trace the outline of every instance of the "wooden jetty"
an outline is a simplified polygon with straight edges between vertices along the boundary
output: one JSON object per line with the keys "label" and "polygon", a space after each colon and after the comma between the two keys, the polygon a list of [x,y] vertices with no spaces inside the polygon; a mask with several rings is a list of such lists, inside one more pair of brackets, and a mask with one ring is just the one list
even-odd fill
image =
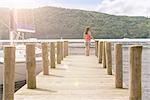
{"label": "wooden jetty", "polygon": [[97,64],[97,58],[94,56],[88,56],[90,57],[82,56],[70,56],[66,58],[65,58],[62,64],[55,66],[58,68],[54,69],[50,69],[49,71],[50,75],[46,76],[41,73],[37,76],[37,88],[33,90],[31,89],[27,89],[27,85],[26,85],[18,91],[15,94],[15,100],[127,100],[128,98],[128,90],[126,89],[116,89],[115,86],[115,79],[114,75],[107,75],[106,70],[107,69],[103,69],[102,65]]}
{"label": "wooden jetty", "polygon": [[[4,69],[6,73],[4,83],[5,81],[4,88],[3,100],[142,100],[141,95],[141,62],[142,46],[136,45],[130,47],[130,74],[129,89],[124,85],[122,80],[123,75],[122,62],[122,44],[116,44],[115,49],[115,55],[116,69],[114,74],[112,68],[112,63],[111,48],[112,46],[110,41],[95,41],[95,51],[95,55],[88,56],[80,55],[68,55],[68,41],[59,41],[50,43],[50,52],[53,54],[50,54],[50,64],[48,58],[48,45],[49,44],[45,43],[46,48],[43,44],[42,52],[43,50],[43,72],[36,76],[34,72],[35,68],[35,60],[34,56],[35,46],[34,44],[26,44],[27,48],[26,51],[27,55],[26,59],[27,73],[27,84],[24,86],[14,94],[13,85],[14,78],[13,76],[13,70],[8,70],[8,65],[10,68],[10,63],[14,69],[15,64],[15,60],[9,61],[5,61],[5,65],[6,69]],[[10,60],[14,58],[14,54],[15,52],[10,52],[12,48],[13,51],[14,51],[14,47],[5,47],[6,60]],[[8,54],[13,56],[8,57]],[[7,74],[8,71],[12,74]]]}

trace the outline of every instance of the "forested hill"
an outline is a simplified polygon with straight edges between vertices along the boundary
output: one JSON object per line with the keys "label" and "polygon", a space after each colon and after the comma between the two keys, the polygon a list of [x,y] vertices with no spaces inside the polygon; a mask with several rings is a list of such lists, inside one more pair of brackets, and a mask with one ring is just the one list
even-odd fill
{"label": "forested hill", "polygon": [[[35,22],[36,30],[36,34],[28,34],[28,37],[45,38],[60,38],[61,36],[64,38],[82,38],[83,34],[84,31],[86,26],[90,26],[94,38],[149,38],[150,36],[150,19],[145,17],[136,17],[118,16],[110,15],[102,13],[89,11],[77,10],[66,9],[62,8],[48,7],[41,7],[43,8],[34,9]],[[6,28],[2,22],[3,22],[7,23],[8,13],[8,9],[0,8],[0,16],[3,16],[0,20],[0,31],[1,39],[7,38],[8,32],[8,28]],[[27,18],[28,14],[21,14],[26,18]],[[25,12],[27,10],[21,10]],[[28,20],[30,19],[25,19]]]}

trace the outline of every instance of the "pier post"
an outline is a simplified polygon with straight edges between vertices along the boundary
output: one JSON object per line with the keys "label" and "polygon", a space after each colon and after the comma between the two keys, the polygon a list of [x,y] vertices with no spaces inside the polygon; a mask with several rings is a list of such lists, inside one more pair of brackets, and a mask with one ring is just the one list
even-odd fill
{"label": "pier post", "polygon": [[59,41],[57,41],[57,64],[61,64],[61,42]]}
{"label": "pier post", "polygon": [[46,42],[44,43],[42,43],[42,52],[43,66],[43,74],[45,75],[49,75],[49,65],[48,52],[48,43]]}
{"label": "pier post", "polygon": [[100,45],[99,47],[100,41],[98,41],[97,48],[97,52],[98,62],[99,64],[99,51]]}
{"label": "pier post", "polygon": [[64,41],[64,57],[68,56],[68,41]]}
{"label": "pier post", "polygon": [[65,42],[61,41],[61,60],[63,60],[64,56],[64,43]]}
{"label": "pier post", "polygon": [[101,41],[99,41],[98,48],[98,53],[99,51],[98,55],[99,53],[98,58],[98,63],[102,63],[102,54],[103,46],[103,42]]}
{"label": "pier post", "polygon": [[96,40],[95,43],[95,56],[99,57],[98,56],[98,42],[100,41]]}
{"label": "pier post", "polygon": [[142,100],[141,84],[141,72],[142,56],[142,46],[136,45],[138,46],[131,46],[130,49],[130,70],[129,74],[130,72],[129,76],[130,74],[129,85],[129,100]]}
{"label": "pier post", "polygon": [[122,55],[122,44],[116,44],[115,47],[115,65],[116,63],[115,67],[116,65],[115,78],[115,82],[116,88],[123,88],[123,63],[122,58],[123,60]]}
{"label": "pier post", "polygon": [[51,68],[55,68],[56,67],[55,58],[55,42],[51,42],[50,55],[50,59],[51,63],[50,61]]}
{"label": "pier post", "polygon": [[27,75],[27,88],[30,89],[35,89],[36,87],[36,76],[35,71],[36,67],[35,52],[35,44],[26,44],[26,61]]}
{"label": "pier post", "polygon": [[111,42],[106,42],[105,45],[106,57],[106,61],[107,73],[108,75],[112,75],[112,51],[111,46],[112,48]]}
{"label": "pier post", "polygon": [[15,47],[13,46],[8,46],[4,47],[4,73],[3,78],[4,76],[3,87],[3,100],[14,100],[14,95],[15,83],[14,78],[15,80]]}
{"label": "pier post", "polygon": [[106,57],[105,46],[105,42],[103,42],[102,46],[103,44],[102,50],[103,48],[102,53],[102,62],[103,68],[106,68]]}
{"label": "pier post", "polygon": [[70,55],[69,54],[69,41],[67,41],[66,44],[66,56]]}

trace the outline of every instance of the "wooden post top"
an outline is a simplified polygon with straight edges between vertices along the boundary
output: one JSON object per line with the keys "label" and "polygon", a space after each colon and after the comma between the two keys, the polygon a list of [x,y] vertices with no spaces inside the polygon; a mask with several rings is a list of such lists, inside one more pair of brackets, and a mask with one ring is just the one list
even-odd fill
{"label": "wooden post top", "polygon": [[143,46],[139,45],[134,45],[130,46],[130,48],[143,48]]}

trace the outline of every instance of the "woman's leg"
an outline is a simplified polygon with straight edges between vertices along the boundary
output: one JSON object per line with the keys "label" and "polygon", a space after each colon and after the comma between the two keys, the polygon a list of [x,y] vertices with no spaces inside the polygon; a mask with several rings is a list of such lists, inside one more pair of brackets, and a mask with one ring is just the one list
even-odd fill
{"label": "woman's leg", "polygon": [[85,54],[87,57],[87,51],[88,47],[87,42],[85,42]]}
{"label": "woman's leg", "polygon": [[88,46],[88,57],[90,54],[90,43]]}
{"label": "woman's leg", "polygon": [[85,48],[86,56],[89,56],[90,48],[89,42],[86,42]]}

